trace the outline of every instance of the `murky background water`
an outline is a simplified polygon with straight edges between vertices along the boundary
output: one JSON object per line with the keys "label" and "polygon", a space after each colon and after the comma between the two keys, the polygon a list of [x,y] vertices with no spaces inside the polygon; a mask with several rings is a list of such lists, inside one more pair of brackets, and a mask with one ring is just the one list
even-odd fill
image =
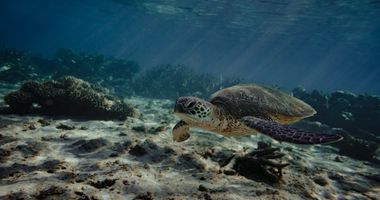
{"label": "murky background water", "polygon": [[56,1],[42,0],[31,1],[15,0],[2,0],[0,4],[0,45],[29,51],[50,57],[59,48],[69,48],[79,52],[96,53],[137,61],[144,68],[152,67],[161,64],[184,64],[200,72],[206,72],[224,76],[242,76],[250,81],[278,85],[287,89],[302,86],[310,89],[335,90],[342,89],[357,92],[380,93],[380,68],[379,64],[380,52],[380,2],[376,0],[350,1],[341,0],[329,1],[309,0],[246,0],[242,1],[220,0],[201,1],[197,0],[114,0],[60,0]]}

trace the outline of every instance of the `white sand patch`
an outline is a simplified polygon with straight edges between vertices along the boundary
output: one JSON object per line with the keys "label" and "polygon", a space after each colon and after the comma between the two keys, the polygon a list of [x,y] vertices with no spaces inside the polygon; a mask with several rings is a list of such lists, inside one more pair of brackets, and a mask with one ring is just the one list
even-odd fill
{"label": "white sand patch", "polygon": [[[137,107],[141,114],[138,118],[130,118],[124,121],[88,121],[80,119],[57,118],[42,116],[23,117],[14,115],[10,116],[0,116],[0,120],[13,122],[0,130],[0,135],[16,139],[1,145],[1,149],[9,150],[10,155],[4,156],[1,164],[0,197],[20,191],[28,195],[35,195],[53,186],[63,188],[64,194],[55,195],[56,199],[78,198],[82,194],[90,198],[107,199],[132,199],[137,196],[149,192],[157,199],[203,199],[207,197],[214,199],[298,199],[375,198],[380,190],[378,186],[366,176],[378,176],[379,168],[338,154],[334,148],[327,146],[300,146],[276,142],[263,135],[234,138],[228,138],[200,130],[191,130],[191,137],[186,141],[181,143],[173,142],[171,130],[178,120],[171,113],[172,102],[168,100],[156,100],[140,98],[125,99]],[[220,164],[217,159],[225,159],[231,153],[245,153],[257,147],[257,141],[271,141],[273,146],[281,149],[286,155],[282,161],[292,164],[284,170],[283,182],[277,185],[249,179],[240,175],[226,175],[220,171]],[[51,119],[50,125],[43,126],[37,121],[41,119]],[[72,126],[74,130],[65,130],[56,128],[61,124]],[[341,157],[342,162],[334,161],[337,156]],[[48,166],[42,165],[48,161],[53,163]],[[319,177],[320,184],[316,183],[315,177]],[[29,128],[32,123],[36,128]],[[321,185],[325,179],[327,184]],[[54,164],[54,159],[60,163]]]}

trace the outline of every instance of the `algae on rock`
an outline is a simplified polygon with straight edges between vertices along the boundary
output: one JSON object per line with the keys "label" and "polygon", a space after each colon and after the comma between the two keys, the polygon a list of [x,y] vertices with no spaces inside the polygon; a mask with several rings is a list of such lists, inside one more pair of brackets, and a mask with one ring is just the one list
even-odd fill
{"label": "algae on rock", "polygon": [[116,97],[110,96],[104,88],[98,87],[80,79],[71,76],[67,76],[57,80],[50,80],[43,83],[32,81],[25,82],[18,91],[11,92],[4,97],[5,103],[9,105],[9,107],[6,111],[7,113],[24,114],[35,114],[60,115],[81,116],[92,119],[119,119],[123,120],[135,114],[135,110],[132,106],[125,103]]}

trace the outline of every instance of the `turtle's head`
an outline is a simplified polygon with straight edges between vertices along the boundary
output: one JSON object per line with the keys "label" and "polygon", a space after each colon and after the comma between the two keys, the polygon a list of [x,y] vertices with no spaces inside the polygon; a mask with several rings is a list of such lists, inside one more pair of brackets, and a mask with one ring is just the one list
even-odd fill
{"label": "turtle's head", "polygon": [[195,97],[182,97],[178,98],[175,105],[174,110],[175,115],[176,115],[184,121],[190,124],[200,122],[206,122],[210,120],[213,107],[214,107],[211,103],[202,99]]}

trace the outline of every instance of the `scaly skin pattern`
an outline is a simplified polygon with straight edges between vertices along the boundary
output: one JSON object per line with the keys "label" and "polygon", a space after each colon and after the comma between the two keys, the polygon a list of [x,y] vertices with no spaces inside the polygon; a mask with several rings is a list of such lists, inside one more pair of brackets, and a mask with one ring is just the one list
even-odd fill
{"label": "scaly skin pattern", "polygon": [[218,133],[224,136],[243,136],[255,134],[258,133],[253,129],[248,127],[239,120],[241,119],[237,119],[233,116],[227,113],[222,109],[215,106],[214,106],[213,110],[213,114],[212,115],[211,114],[212,122],[208,124],[207,123],[205,127],[200,127],[207,130]]}
{"label": "scaly skin pattern", "polygon": [[339,135],[331,135],[311,132],[298,129],[285,125],[314,114],[315,110],[305,103],[284,93],[271,89],[250,85],[252,86],[241,86],[228,88],[216,93],[210,102],[204,100],[196,97],[181,97],[177,99],[174,109],[174,112],[182,121],[173,128],[173,141],[183,141],[190,137],[188,131],[190,127],[197,127],[226,136],[242,136],[255,134],[259,132],[280,141],[302,144],[320,144],[340,141],[343,137]]}
{"label": "scaly skin pattern", "polygon": [[206,106],[208,106],[211,112],[207,119],[208,120],[195,120],[190,118],[186,115],[179,113],[175,113],[190,126],[188,127],[194,127],[199,128],[220,134],[227,137],[232,136],[244,136],[258,133],[254,129],[250,128],[245,125],[238,119],[227,113],[222,109],[211,104]]}
{"label": "scaly skin pattern", "polygon": [[182,97],[177,100],[174,111],[175,113],[181,120],[173,129],[173,140],[179,142],[184,141],[190,137],[189,130],[190,127],[195,127],[199,128],[220,134],[224,136],[243,136],[255,134],[258,132],[262,133],[275,139],[281,141],[300,144],[321,144],[335,142],[344,138],[339,135],[331,135],[327,134],[310,132],[284,125],[274,119],[267,113],[261,112],[259,110],[250,113],[254,116],[237,117],[235,110],[228,109],[222,104],[215,105],[204,100],[194,97]]}

